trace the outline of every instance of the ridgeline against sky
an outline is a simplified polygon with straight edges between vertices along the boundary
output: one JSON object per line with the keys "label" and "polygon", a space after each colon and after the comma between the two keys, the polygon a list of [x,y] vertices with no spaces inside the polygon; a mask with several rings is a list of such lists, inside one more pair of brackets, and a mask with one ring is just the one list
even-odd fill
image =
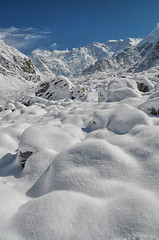
{"label": "ridgeline against sky", "polygon": [[159,7],[159,0],[135,0],[131,1],[125,0],[100,0],[96,1],[86,0],[75,1],[69,0],[54,1],[48,0],[43,1],[41,0],[28,1],[14,0],[0,0],[0,39],[4,40],[6,43],[14,46],[23,52],[29,54],[33,49],[40,48],[45,48],[50,50],[71,48],[86,45],[92,42],[105,42],[111,39],[118,39],[130,37],[143,38],[156,27],[156,25],[159,21],[158,11]]}

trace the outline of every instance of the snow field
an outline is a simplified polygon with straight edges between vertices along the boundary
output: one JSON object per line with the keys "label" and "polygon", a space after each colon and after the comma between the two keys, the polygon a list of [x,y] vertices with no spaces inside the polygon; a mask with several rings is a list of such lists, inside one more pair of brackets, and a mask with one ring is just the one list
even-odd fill
{"label": "snow field", "polygon": [[[159,193],[159,162],[158,158],[159,138],[158,116],[150,114],[149,107],[157,108],[158,95],[156,83],[152,82],[150,92],[142,93],[137,89],[136,78],[131,81],[130,77],[126,78],[109,77],[106,84],[106,74],[100,74],[104,79],[100,81],[105,83],[104,91],[114,91],[108,98],[98,100],[93,99],[97,93],[98,80],[84,88],[93,95],[89,101],[72,100],[68,98],[61,99],[57,101],[44,99],[39,97],[25,97],[24,102],[31,100],[31,105],[27,107],[23,104],[16,101],[9,102],[15,106],[15,112],[11,109],[0,112],[1,121],[0,126],[0,187],[2,195],[0,202],[0,239],[28,240],[32,239],[79,240],[85,239],[92,240],[129,240],[147,240],[158,239],[159,233],[159,205],[158,201]],[[26,162],[23,169],[22,162],[24,157]],[[144,83],[148,83],[147,78],[143,77]]]}

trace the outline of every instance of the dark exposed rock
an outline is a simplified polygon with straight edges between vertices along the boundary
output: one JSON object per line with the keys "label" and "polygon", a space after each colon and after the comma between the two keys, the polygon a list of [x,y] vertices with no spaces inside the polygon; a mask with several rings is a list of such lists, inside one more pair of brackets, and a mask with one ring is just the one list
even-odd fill
{"label": "dark exposed rock", "polygon": [[95,120],[93,120],[92,125],[96,125],[97,124]]}
{"label": "dark exposed rock", "polygon": [[29,101],[24,102],[24,104],[27,108],[28,107],[32,105],[32,101],[31,100],[27,100]]}
{"label": "dark exposed rock", "polygon": [[144,83],[137,82],[137,87],[139,91],[144,92],[149,92],[150,91],[149,86]]}
{"label": "dark exposed rock", "polygon": [[34,74],[36,73],[33,65],[31,61],[31,59],[26,60],[23,64],[23,66],[21,66],[22,69],[25,73]]}
{"label": "dark exposed rock", "polygon": [[159,113],[159,111],[158,111],[154,108],[151,109],[151,114],[154,115],[158,115]]}
{"label": "dark exposed rock", "polygon": [[21,162],[21,164],[24,169],[26,161],[30,156],[31,156],[33,152],[29,151],[25,152],[21,152],[20,150]]}
{"label": "dark exposed rock", "polygon": [[39,85],[39,90],[36,92],[34,93],[38,96],[40,96],[48,90],[50,86],[50,83],[48,82],[44,82]]}

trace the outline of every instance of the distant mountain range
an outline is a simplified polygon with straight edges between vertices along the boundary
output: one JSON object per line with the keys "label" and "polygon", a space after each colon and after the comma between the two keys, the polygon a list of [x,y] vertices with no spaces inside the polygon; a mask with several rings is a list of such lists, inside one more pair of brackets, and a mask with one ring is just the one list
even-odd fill
{"label": "distant mountain range", "polygon": [[96,63],[90,66],[83,71],[83,75],[87,74],[91,74],[97,71],[116,70],[118,70],[117,71],[121,69],[126,71],[130,71],[139,72],[150,69],[152,67],[159,65],[159,27],[158,27],[145,38],[135,45],[135,44],[130,46],[123,49],[119,52],[115,53],[110,57],[106,59],[96,61]]}
{"label": "distant mountain range", "polygon": [[105,43],[106,44],[96,42],[92,43],[85,47],[73,48],[71,51],[67,50],[63,51],[55,50],[52,52],[45,50],[37,50],[33,51],[31,57],[33,61],[34,64],[38,70],[40,75],[42,75],[44,79],[46,76],[57,75],[71,76],[72,75],[76,77],[77,76],[81,74],[83,70],[90,66],[94,64],[99,60],[107,59],[111,57],[115,54],[120,53],[123,49],[134,46],[139,43],[142,39],[129,38],[128,39],[120,40],[111,40]]}
{"label": "distant mountain range", "polygon": [[134,71],[137,72],[149,69],[150,68],[159,65],[159,28],[157,28],[145,38],[143,40],[134,38],[115,40],[111,40],[105,43],[94,42],[85,47],[73,48],[71,51],[67,50],[62,51],[56,50],[52,52],[47,50],[41,50],[37,49],[32,52],[31,56],[26,56],[13,47],[6,45],[1,39],[0,44],[0,74],[4,76],[15,76],[23,79],[30,80],[35,82],[41,79],[46,80],[52,77],[63,75],[68,77],[71,76],[76,77],[82,74],[82,75],[91,74],[98,71],[105,71],[110,70],[117,71],[121,69],[130,72]]}

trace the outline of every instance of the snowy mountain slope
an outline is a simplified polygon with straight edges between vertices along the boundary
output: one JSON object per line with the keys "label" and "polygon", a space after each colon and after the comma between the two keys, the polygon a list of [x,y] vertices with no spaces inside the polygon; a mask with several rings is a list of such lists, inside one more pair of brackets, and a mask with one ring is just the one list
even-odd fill
{"label": "snowy mountain slope", "polygon": [[117,53],[124,49],[128,47],[135,46],[141,42],[143,40],[139,38],[127,38],[127,39],[111,40],[110,40],[106,42],[106,46],[108,47],[110,53],[112,50],[112,52]]}
{"label": "snowy mountain slope", "polygon": [[159,40],[159,27],[157,27],[157,28],[153,30],[150,34],[138,43],[137,47],[139,48],[139,47],[141,48],[145,45],[151,44],[151,49],[154,48],[154,47],[157,43]]}
{"label": "snowy mountain slope", "polygon": [[8,76],[4,76],[0,74],[0,107],[4,108],[7,102],[10,101],[17,99],[15,100],[23,101],[24,98],[26,94],[33,94],[35,90],[34,89],[36,85],[32,82],[24,79],[24,80],[19,78],[19,77]]}
{"label": "snowy mountain slope", "polygon": [[1,39],[0,42],[0,92],[1,96],[0,101],[0,105],[4,105],[7,100],[7,99],[16,98],[22,96],[22,92],[27,92],[29,88],[30,89],[33,88],[33,82],[35,83],[39,81],[40,81],[40,77],[36,72],[35,68],[31,60],[26,56],[13,47],[6,45]]}
{"label": "snowy mountain slope", "polygon": [[141,71],[146,70],[150,68],[158,65],[159,63],[159,27],[158,27],[153,31],[146,37],[136,46],[139,52],[141,57],[140,57],[139,61],[135,64],[134,69],[137,71]]}
{"label": "snowy mountain slope", "polygon": [[0,41],[0,74],[4,76],[10,76],[22,78],[28,80],[35,81],[35,82],[39,80],[39,76],[37,75],[33,64],[32,63],[31,59],[30,59],[26,56],[20,52],[16,49],[12,47],[7,45],[1,40]]}
{"label": "snowy mountain slope", "polygon": [[159,64],[159,34],[159,27],[156,28],[156,29],[145,38],[136,45],[132,46],[129,47],[122,50],[118,53],[116,53],[109,58],[107,59],[99,60],[94,64],[87,68],[81,73],[84,74],[91,74],[97,71],[115,70],[116,71],[122,70],[129,71],[141,71],[146,70]]}
{"label": "snowy mountain slope", "polygon": [[82,75],[91,74],[97,71],[103,71],[112,70],[116,72],[121,70],[124,71],[128,71],[129,69],[133,69],[133,68],[137,61],[138,62],[140,58],[140,54],[136,47],[131,47],[127,48],[126,48],[119,53],[115,54],[111,57],[107,59],[99,60],[93,65],[83,70]]}
{"label": "snowy mountain slope", "polygon": [[137,71],[141,71],[149,69],[152,67],[159,65],[159,39],[158,41],[154,46],[150,52],[149,50],[149,52],[144,59],[140,60],[135,66],[135,68]]}
{"label": "snowy mountain slope", "polygon": [[120,40],[115,40],[106,42],[105,44],[94,42],[85,47],[73,48],[72,51],[67,50],[63,51],[54,50],[53,52],[48,51],[44,50],[37,50],[33,51],[31,57],[33,61],[34,64],[39,71],[40,75],[41,73],[44,79],[46,77],[44,76],[61,75],[68,76],[72,75],[76,76],[80,74],[82,71],[84,69],[95,63],[97,60],[109,58],[111,56],[115,53],[119,52],[123,49],[127,47],[136,45],[141,39],[134,39],[128,38],[130,39]]}

